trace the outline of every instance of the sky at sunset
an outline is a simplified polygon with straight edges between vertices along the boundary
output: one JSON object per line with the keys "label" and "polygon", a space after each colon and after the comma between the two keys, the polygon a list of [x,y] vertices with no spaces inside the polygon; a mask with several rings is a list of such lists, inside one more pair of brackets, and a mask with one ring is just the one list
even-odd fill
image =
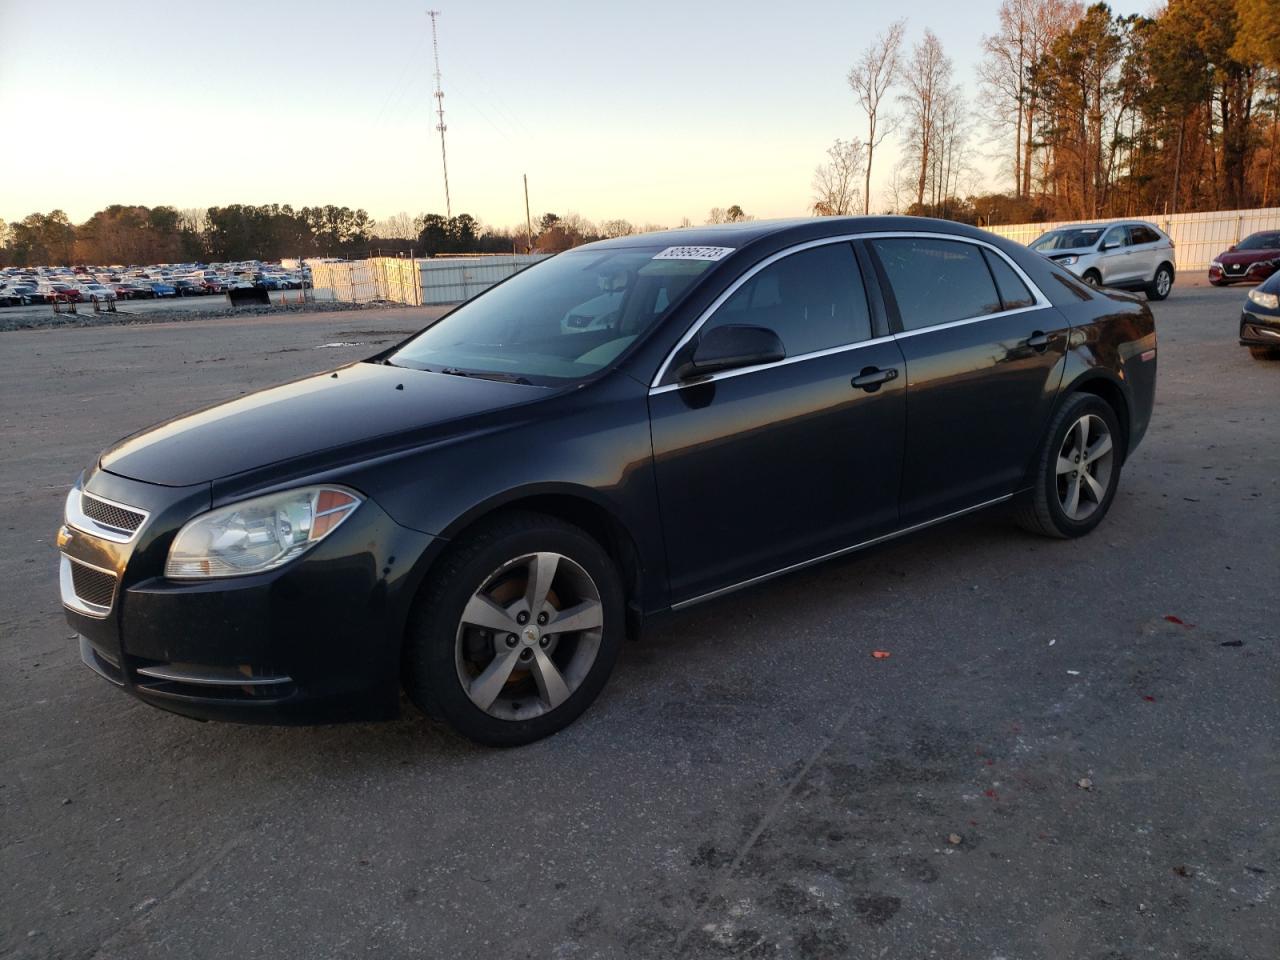
{"label": "sky at sunset", "polygon": [[[862,135],[865,124],[844,78],[861,48],[901,12],[909,11],[908,38],[914,42],[926,26],[939,35],[971,99],[980,37],[995,28],[997,1],[918,0],[915,4],[790,2],[509,2],[502,0],[433,0],[439,6],[452,208],[502,227],[524,220],[521,174],[528,172],[534,216],[544,211],[672,225],[684,217],[701,223],[710,207],[735,204],[762,218],[806,213],[813,169],[834,138]],[[109,203],[203,207],[233,203],[337,204],[365,208],[374,216],[444,210],[438,134],[434,130],[430,28],[425,5],[391,0],[182,4],[128,0],[110,4],[56,0],[0,0],[0,115],[8,118],[0,149],[0,218],[13,222],[32,212],[63,208],[77,223]],[[880,204],[896,150],[887,145],[873,183],[873,204]],[[1002,171],[976,137],[975,158],[995,189]],[[1117,13],[1149,12],[1151,3],[1119,3]]]}

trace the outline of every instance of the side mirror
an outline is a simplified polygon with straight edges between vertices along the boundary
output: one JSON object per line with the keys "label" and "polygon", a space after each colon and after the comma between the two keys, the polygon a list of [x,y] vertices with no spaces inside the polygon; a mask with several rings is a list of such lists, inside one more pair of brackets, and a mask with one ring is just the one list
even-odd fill
{"label": "side mirror", "polygon": [[774,331],[763,327],[747,325],[727,325],[713,328],[701,337],[691,358],[678,368],[677,375],[681,380],[721,371],[775,362],[785,358],[785,350],[780,339]]}
{"label": "side mirror", "polygon": [[1236,252],[1237,248],[1237,246],[1233,244],[1228,248],[1227,252]]}

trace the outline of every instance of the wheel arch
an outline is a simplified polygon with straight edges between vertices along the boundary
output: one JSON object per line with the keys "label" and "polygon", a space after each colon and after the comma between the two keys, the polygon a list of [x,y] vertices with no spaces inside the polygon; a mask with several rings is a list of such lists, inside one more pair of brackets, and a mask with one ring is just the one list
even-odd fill
{"label": "wheel arch", "polygon": [[617,564],[629,612],[638,614],[646,605],[643,599],[654,584],[646,578],[657,575],[653,564],[646,563],[636,537],[619,516],[619,511],[591,488],[561,484],[541,484],[509,491],[472,507],[442,531],[441,536],[450,541],[464,538],[471,529],[501,513],[523,511],[549,515],[580,528],[599,544]]}
{"label": "wheel arch", "polygon": [[1107,403],[1115,411],[1122,433],[1122,461],[1127,458],[1132,431],[1130,404],[1124,388],[1118,378],[1101,369],[1093,368],[1064,387],[1060,392],[1057,407],[1059,408],[1073,394],[1084,393],[1093,394]]}

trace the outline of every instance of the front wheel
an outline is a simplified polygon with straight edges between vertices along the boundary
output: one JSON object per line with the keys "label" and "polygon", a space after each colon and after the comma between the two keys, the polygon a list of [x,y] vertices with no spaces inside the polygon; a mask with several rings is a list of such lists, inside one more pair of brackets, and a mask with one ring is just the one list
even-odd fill
{"label": "front wheel", "polygon": [[1108,512],[1118,486],[1122,457],[1119,447],[1122,435],[1116,413],[1108,403],[1093,394],[1077,393],[1069,396],[1052,419],[1037,458],[1033,488],[1017,506],[1016,519],[1023,528],[1042,535],[1064,539],[1084,536],[1093,530]]}
{"label": "front wheel", "polygon": [[1251,355],[1254,359],[1265,360],[1280,360],[1280,348],[1271,347],[1263,345],[1249,345],[1248,349]]}
{"label": "front wheel", "polygon": [[1157,270],[1153,279],[1146,291],[1148,300],[1155,301],[1161,301],[1167,298],[1173,285],[1173,277],[1172,270],[1166,265],[1161,265]]}
{"label": "front wheel", "polygon": [[603,548],[582,530],[551,516],[519,511],[490,520],[458,542],[434,569],[415,607],[405,644],[403,674],[407,695],[426,713],[443,719],[468,738],[492,746],[521,746],[555,733],[575,720],[599,694],[614,666],[625,629],[623,591],[614,564]]}
{"label": "front wheel", "polygon": [[1082,277],[1085,283],[1092,287],[1097,288],[1101,287],[1102,283],[1100,274],[1094,270],[1088,270]]}

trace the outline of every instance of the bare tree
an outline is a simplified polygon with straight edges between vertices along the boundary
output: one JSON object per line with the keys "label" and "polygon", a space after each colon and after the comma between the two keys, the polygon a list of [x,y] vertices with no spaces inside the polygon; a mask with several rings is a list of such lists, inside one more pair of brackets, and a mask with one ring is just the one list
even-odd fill
{"label": "bare tree", "polygon": [[896,126],[896,119],[881,114],[882,102],[896,81],[900,70],[900,50],[906,26],[906,20],[899,20],[890,25],[886,32],[877,36],[874,42],[866,48],[848,74],[848,81],[868,120],[863,212],[869,213],[871,176],[874,151]]}
{"label": "bare tree", "polygon": [[376,222],[374,226],[374,235],[386,239],[412,240],[418,237],[420,230],[414,219],[406,212],[402,211],[391,216]]}
{"label": "bare tree", "polygon": [[885,186],[884,195],[888,212],[895,214],[901,213],[904,209],[910,205],[910,192],[909,185],[904,175],[903,166],[900,164],[891,171],[890,182]]}
{"label": "bare tree", "polygon": [[977,69],[981,94],[987,113],[987,124],[995,140],[1012,143],[1014,196],[1028,197],[1031,189],[1031,165],[1034,146],[1034,122],[1039,111],[1038,92],[1029,79],[1032,69],[1046,53],[1054,40],[1082,16],[1083,6],[1075,0],[1003,0],[998,12],[998,30],[982,39],[983,58]]}
{"label": "bare tree", "polygon": [[718,207],[714,207],[709,211],[706,223],[710,225],[719,224],[726,222],[726,211],[722,208]]}
{"label": "bare tree", "polygon": [[864,146],[856,139],[847,142],[837,139],[827,151],[827,161],[815,168],[812,184],[814,192],[812,211],[818,216],[846,216],[854,213],[859,205],[860,193],[856,180],[863,169]]}
{"label": "bare tree", "polygon": [[624,219],[604,220],[600,225],[600,233],[606,238],[614,238],[631,235],[637,232],[634,226],[628,221]]}
{"label": "bare tree", "polygon": [[203,235],[208,225],[208,212],[206,208],[183,208],[179,213],[179,224],[181,228],[197,235]]}
{"label": "bare tree", "polygon": [[905,92],[899,97],[905,111],[906,130],[905,157],[916,167],[916,205],[924,204],[938,137],[938,114],[942,99],[951,89],[952,65],[936,35],[926,28],[921,41],[914,46],[910,60],[904,71]]}

